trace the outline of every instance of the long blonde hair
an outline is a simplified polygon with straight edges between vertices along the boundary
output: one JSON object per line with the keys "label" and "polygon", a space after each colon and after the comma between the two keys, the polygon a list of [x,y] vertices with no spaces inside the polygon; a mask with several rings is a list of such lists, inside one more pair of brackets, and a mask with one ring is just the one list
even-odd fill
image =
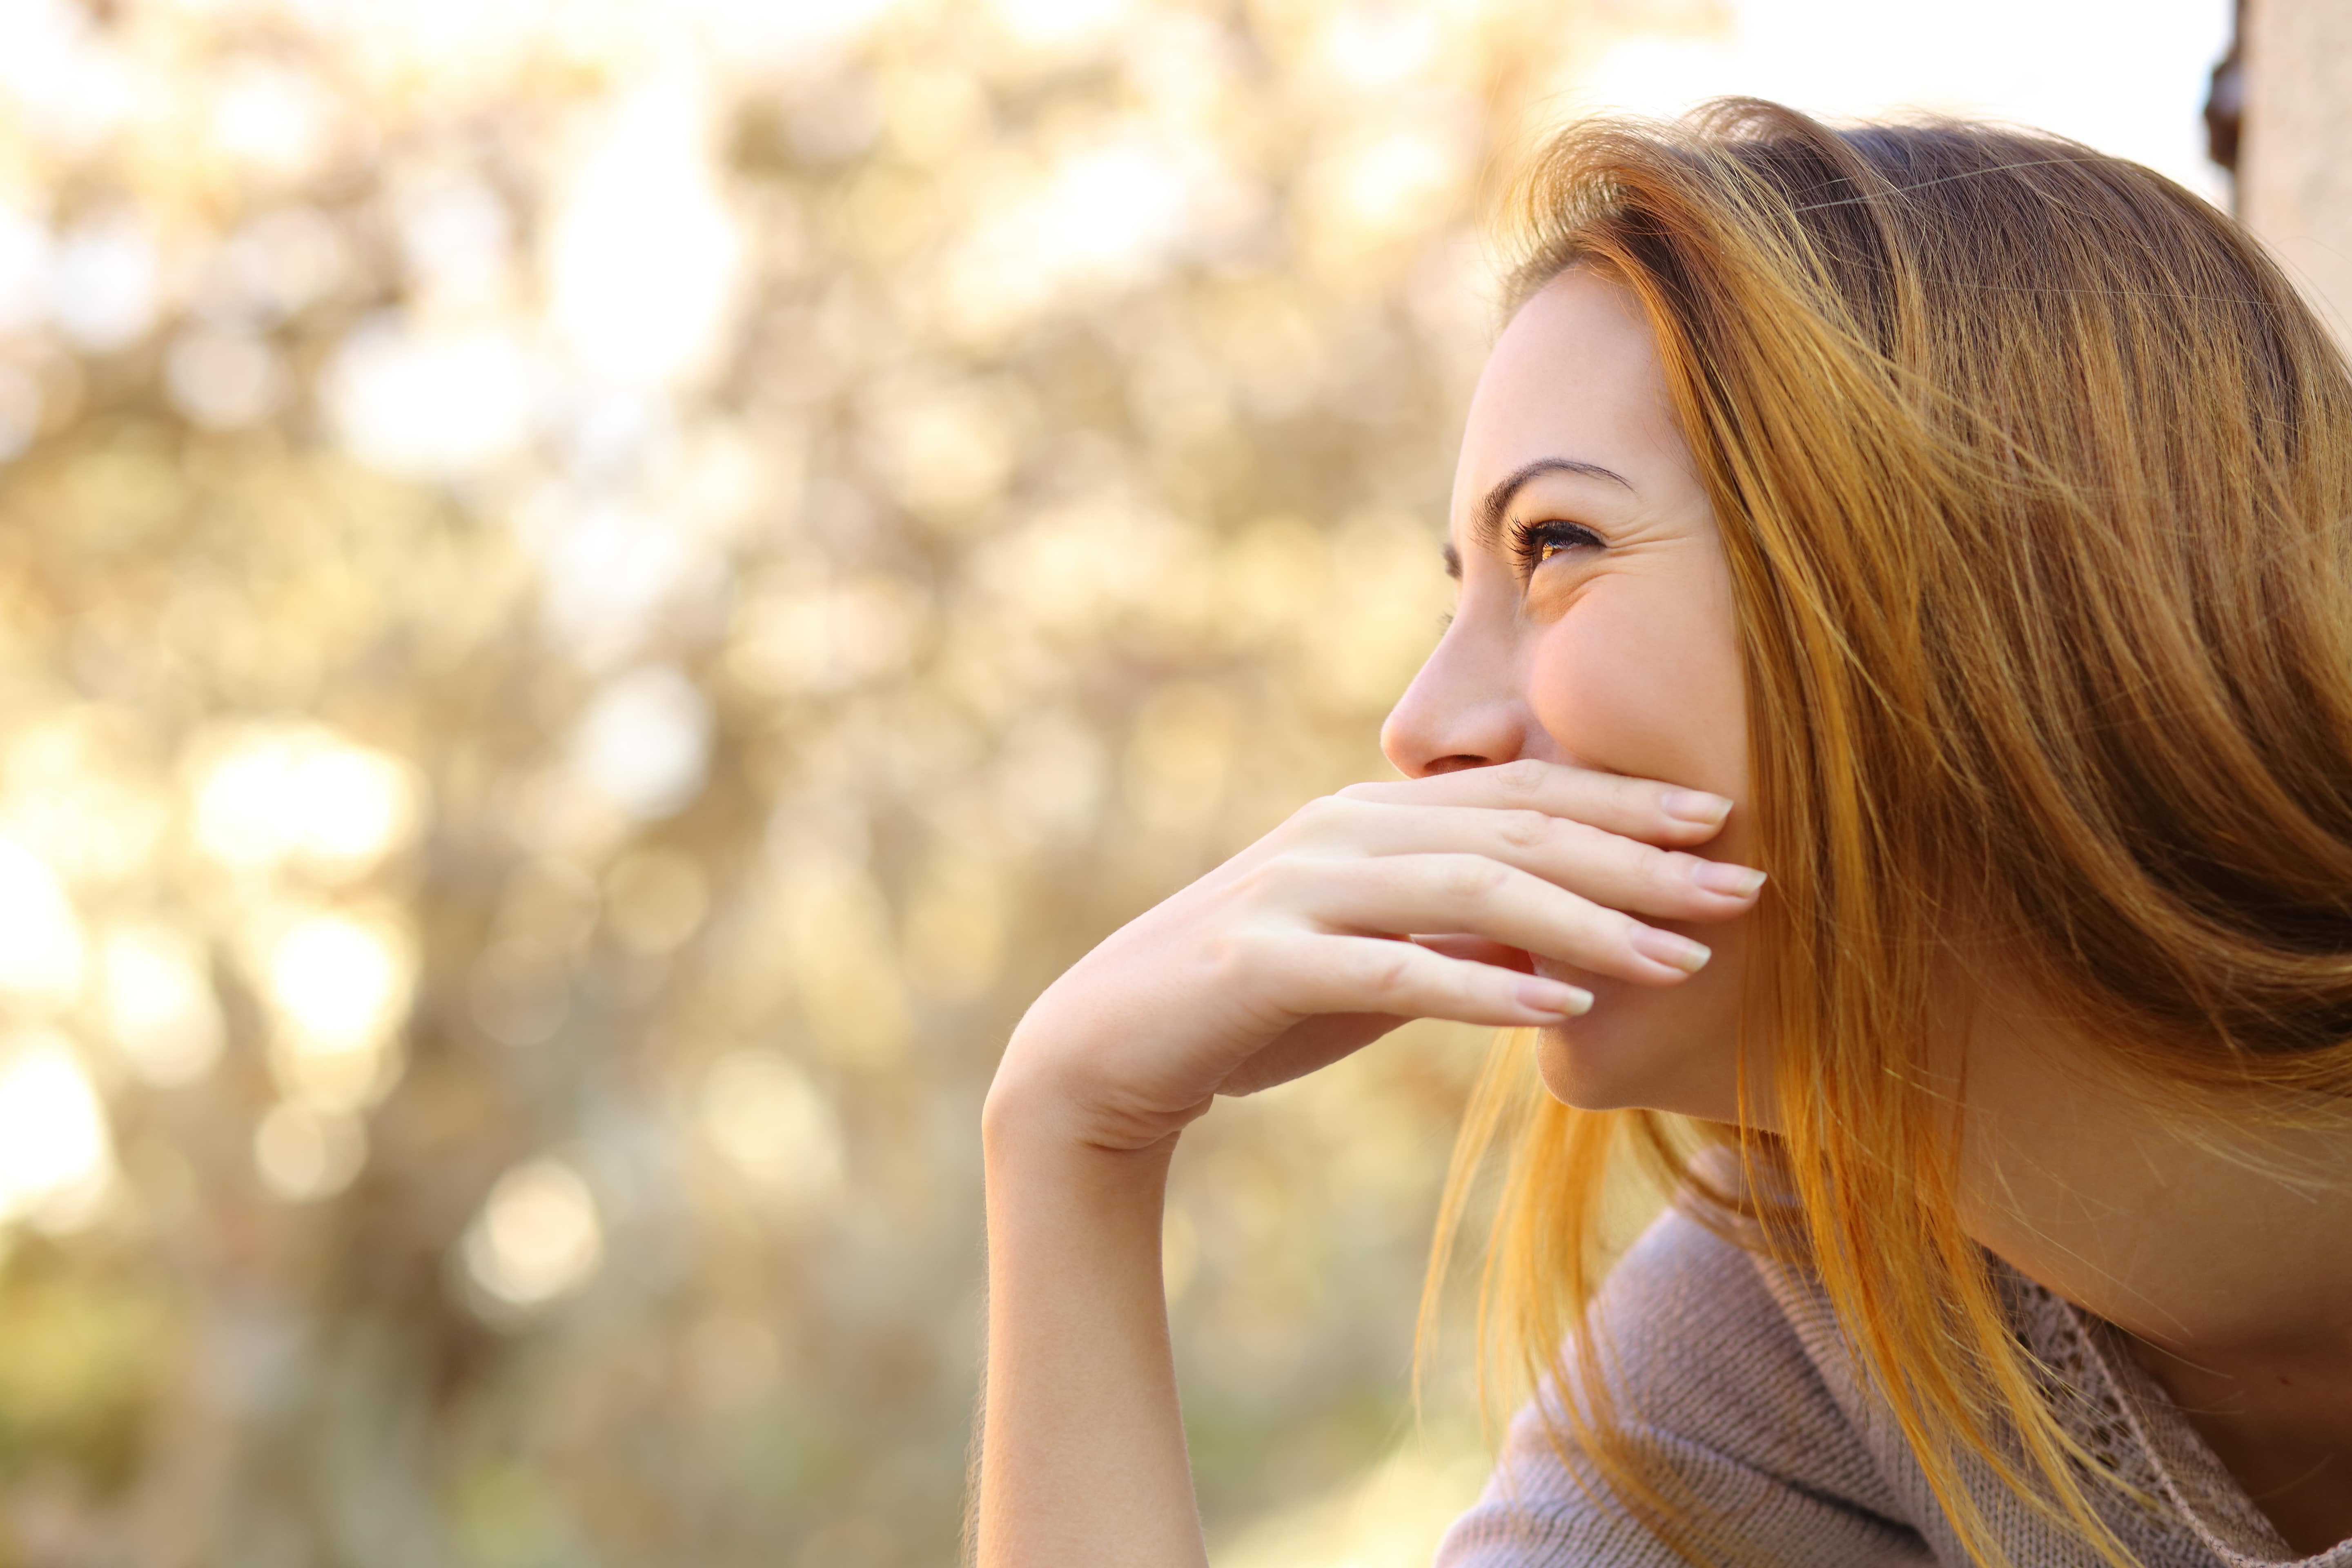
{"label": "long blonde hair", "polygon": [[[1835,129],[1779,106],[1735,99],[1671,126],[1609,120],[1561,133],[1518,188],[1515,303],[1571,265],[1601,269],[1638,295],[1725,537],[1743,647],[1758,863],[1770,873],[1748,975],[1769,1042],[1771,1135],[1635,1112],[1589,1113],[1514,1089],[1517,1044],[1502,1041],[1458,1143],[1423,1303],[1426,1329],[1483,1151],[1499,1134],[1511,1142],[1481,1291],[1482,1359],[1574,1390],[1552,1438],[1691,1561],[1739,1555],[1732,1531],[1690,1509],[1679,1479],[1620,1421],[1585,1321],[1611,1151],[1631,1147],[1707,1222],[1817,1276],[1862,1370],[1900,1424],[1958,1535],[1979,1564],[2004,1561],[1961,1471],[1971,1456],[2118,1564],[2129,1560],[2093,1505],[2104,1474],[2054,1416],[2053,1384],[2011,1332],[1990,1258],[1962,1230],[1956,1182],[1960,1098],[1930,1067],[1957,1023],[1931,991],[1969,933],[1985,934],[2100,1052],[2121,1089],[2195,1114],[2341,1125],[2352,1105],[2352,377],[2336,343],[2256,242],[2210,205],[2147,168],[2042,134],[1948,121]],[[1710,1184],[1689,1171],[1694,1145],[1730,1142],[1762,1182]]]}

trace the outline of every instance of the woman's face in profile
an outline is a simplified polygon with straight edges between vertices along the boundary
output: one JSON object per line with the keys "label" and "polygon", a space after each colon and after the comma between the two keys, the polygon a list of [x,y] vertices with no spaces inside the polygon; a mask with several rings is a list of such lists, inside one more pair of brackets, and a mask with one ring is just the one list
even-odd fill
{"label": "woman's face in profile", "polygon": [[[1410,776],[1531,757],[1713,792],[1736,802],[1724,830],[1696,853],[1752,866],[1744,693],[1729,573],[1716,520],[1670,406],[1652,334],[1630,289],[1593,272],[1575,268],[1531,297],[1503,331],[1472,398],[1452,498],[1448,561],[1461,585],[1447,633],[1389,718],[1381,737],[1388,758]],[[1739,980],[1748,916],[1715,923],[1651,921],[1709,945],[1715,957],[1689,980],[1647,987],[1538,957],[1536,969],[1592,991],[1592,1011],[1543,1035],[1538,1066],[1551,1093],[1587,1109],[1641,1106],[1732,1121]]]}

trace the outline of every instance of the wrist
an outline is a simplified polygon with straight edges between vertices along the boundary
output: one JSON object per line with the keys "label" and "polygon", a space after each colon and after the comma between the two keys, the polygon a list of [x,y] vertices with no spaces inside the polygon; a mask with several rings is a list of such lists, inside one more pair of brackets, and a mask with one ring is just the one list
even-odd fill
{"label": "wrist", "polygon": [[983,1189],[992,1292],[1018,1289],[1014,1281],[1024,1277],[1128,1282],[1140,1298],[1158,1301],[1162,1221],[1175,1135],[1140,1150],[1106,1148],[1072,1134],[1066,1119],[1046,1109],[992,1098],[983,1123]]}
{"label": "wrist", "polygon": [[1193,1108],[1172,1111],[1151,1102],[1151,1096],[1133,1086],[1103,1080],[1101,1068],[1119,1053],[1099,1041],[1075,1040],[1065,1031],[1016,1029],[1002,1058],[983,1103],[982,1118],[983,1152],[992,1164],[1003,1158],[1055,1160],[1072,1158],[1113,1168],[1167,1162],[1181,1128],[1211,1107],[1207,1097]]}
{"label": "wrist", "polygon": [[1136,1148],[1103,1142],[1076,1100],[1050,1084],[1011,1079],[1001,1073],[984,1100],[982,1115],[982,1161],[992,1179],[1036,1173],[1060,1183],[1129,1182],[1155,1172],[1163,1180],[1180,1134],[1173,1132]]}

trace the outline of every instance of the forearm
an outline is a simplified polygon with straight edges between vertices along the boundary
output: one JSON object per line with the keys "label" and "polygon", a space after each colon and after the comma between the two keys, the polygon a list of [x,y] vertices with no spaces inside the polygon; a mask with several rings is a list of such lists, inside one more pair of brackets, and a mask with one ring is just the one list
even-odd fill
{"label": "forearm", "polygon": [[985,1133],[989,1286],[988,1346],[976,1528],[979,1568],[1192,1568],[1206,1563],[1176,1394],[1160,1268],[1160,1218],[1172,1137],[1155,1150],[1119,1153],[1036,1135],[1004,1117],[991,1117]]}

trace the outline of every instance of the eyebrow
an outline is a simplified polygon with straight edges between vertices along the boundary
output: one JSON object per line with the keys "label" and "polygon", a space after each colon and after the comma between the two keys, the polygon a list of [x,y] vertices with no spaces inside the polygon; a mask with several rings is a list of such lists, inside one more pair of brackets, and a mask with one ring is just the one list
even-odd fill
{"label": "eyebrow", "polygon": [[[1635,487],[1621,474],[1599,464],[1553,456],[1532,460],[1506,477],[1489,490],[1478,509],[1473,529],[1474,542],[1481,549],[1492,549],[1499,539],[1506,512],[1519,489],[1538,477],[1550,473],[1568,473],[1612,482],[1632,492]],[[1461,557],[1449,539],[1442,551],[1448,576],[1458,579],[1461,574]]]}

